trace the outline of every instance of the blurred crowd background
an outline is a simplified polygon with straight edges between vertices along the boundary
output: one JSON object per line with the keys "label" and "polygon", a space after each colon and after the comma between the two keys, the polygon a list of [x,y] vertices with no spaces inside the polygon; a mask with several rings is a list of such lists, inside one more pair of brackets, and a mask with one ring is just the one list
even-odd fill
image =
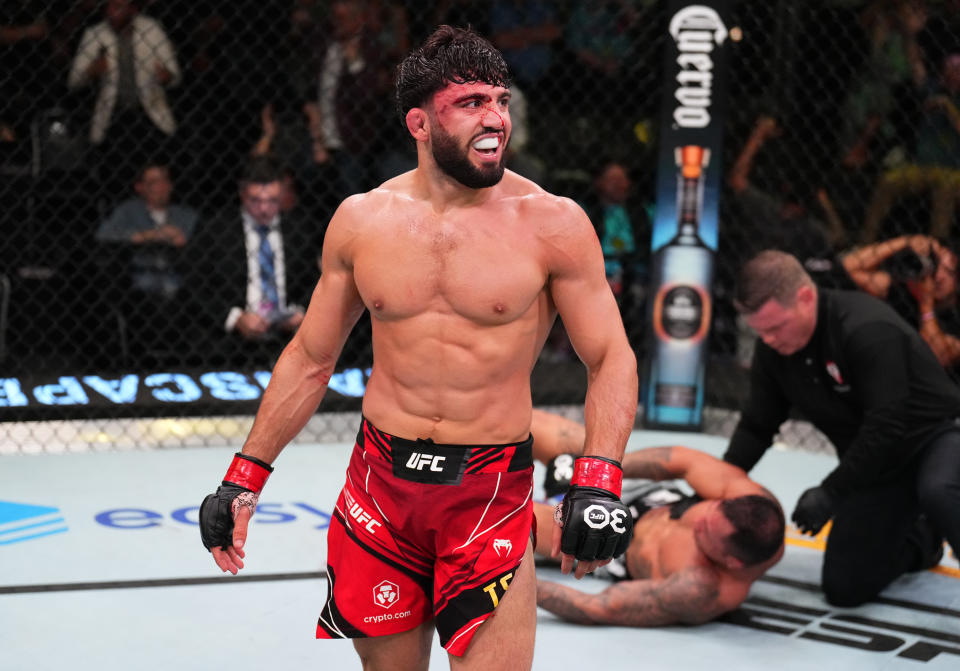
{"label": "blurred crowd background", "polygon": [[[512,138],[507,165],[550,191],[578,200],[592,219],[605,253],[608,276],[641,363],[645,354],[647,278],[661,98],[672,90],[662,78],[667,3],[651,0],[248,0],[26,0],[0,3],[0,381],[44,380],[63,385],[63,376],[142,374],[164,371],[268,370],[299,320],[319,273],[318,259],[327,222],[339,201],[415,166],[415,148],[397,119],[393,98],[394,68],[437,24],[470,25],[501,49],[514,75]],[[772,246],[796,254],[819,283],[871,292],[892,302],[908,321],[939,329],[934,349],[951,372],[960,362],[960,321],[956,312],[957,210],[960,191],[960,0],[729,0],[730,72],[726,109],[719,242],[707,379],[707,406],[735,411],[744,391],[753,337],[736,317],[730,297],[737,268],[753,252]],[[582,403],[582,371],[558,324],[535,369],[534,401],[541,405]],[[370,366],[369,322],[361,321],[343,353],[342,369]],[[11,417],[22,389],[8,384],[0,398],[0,422]],[[168,407],[166,414],[197,412],[195,407]]]}

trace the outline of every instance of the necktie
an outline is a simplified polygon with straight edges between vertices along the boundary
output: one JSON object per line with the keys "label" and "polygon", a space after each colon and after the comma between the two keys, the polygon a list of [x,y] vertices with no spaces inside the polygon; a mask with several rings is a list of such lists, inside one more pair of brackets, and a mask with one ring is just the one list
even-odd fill
{"label": "necktie", "polygon": [[258,253],[262,294],[261,303],[261,313],[268,316],[278,309],[278,297],[274,261],[274,254],[268,238],[270,228],[266,226],[257,226],[257,231],[260,237],[260,241]]}

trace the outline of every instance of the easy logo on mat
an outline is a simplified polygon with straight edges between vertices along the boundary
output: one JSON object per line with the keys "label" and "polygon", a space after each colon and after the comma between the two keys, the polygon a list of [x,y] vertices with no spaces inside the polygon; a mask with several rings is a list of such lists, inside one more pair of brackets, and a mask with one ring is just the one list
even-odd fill
{"label": "easy logo on mat", "polygon": [[50,535],[66,532],[68,528],[59,508],[6,501],[0,500],[0,545],[4,545],[31,540]]}

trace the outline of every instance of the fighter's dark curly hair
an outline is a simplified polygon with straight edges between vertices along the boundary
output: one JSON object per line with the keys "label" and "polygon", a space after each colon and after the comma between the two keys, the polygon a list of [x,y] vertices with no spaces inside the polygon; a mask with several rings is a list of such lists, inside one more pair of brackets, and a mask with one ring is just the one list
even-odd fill
{"label": "fighter's dark curly hair", "polygon": [[735,528],[735,532],[728,537],[726,544],[727,551],[748,566],[760,564],[774,556],[783,543],[785,524],[783,512],[778,503],[764,496],[756,495],[747,495],[721,501],[720,507],[722,512]]}
{"label": "fighter's dark curly hair", "polygon": [[421,46],[409,54],[397,67],[396,88],[396,100],[397,108],[402,124],[409,109],[421,106],[435,93],[450,83],[482,82],[494,86],[510,87],[510,77],[507,65],[499,51],[488,41],[471,30],[441,24]]}

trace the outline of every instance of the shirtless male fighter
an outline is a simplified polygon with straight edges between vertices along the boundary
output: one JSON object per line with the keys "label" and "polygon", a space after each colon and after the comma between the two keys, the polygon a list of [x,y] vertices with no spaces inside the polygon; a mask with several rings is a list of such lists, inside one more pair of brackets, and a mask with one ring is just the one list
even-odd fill
{"label": "shirtless male fighter", "polygon": [[[616,581],[599,594],[588,594],[554,582],[537,580],[537,605],[565,619],[578,623],[641,626],[704,623],[739,606],[747,597],[751,584],[782,558],[785,521],[780,505],[770,492],[746,476],[745,472],[706,453],[683,447],[655,447],[628,452],[623,458],[623,477],[653,480],[640,486],[630,482],[624,483],[624,499],[636,522],[627,552],[597,573]],[[585,436],[581,424],[535,409],[532,426],[535,458],[547,464],[546,491],[550,496],[564,489]],[[537,503],[538,531],[537,553],[549,554],[552,549],[548,531],[553,523],[553,506]],[[696,495],[690,496],[675,486],[655,481],[684,479]]]}
{"label": "shirtless male fighter", "polygon": [[322,254],[322,273],[301,326],[279,358],[248,438],[217,491],[206,498],[200,512],[202,538],[220,569],[234,573],[243,567],[248,522],[275,459],[317,409],[348,334],[365,309],[371,314],[374,363],[362,407],[364,417],[328,534],[328,597],[317,626],[318,638],[352,638],[365,670],[427,669],[435,630],[454,670],[528,670],[532,663],[536,610],[532,542],[531,370],[558,313],[588,373],[585,447],[574,468],[573,484],[563,502],[563,529],[557,529],[564,570],[580,577],[624,550],[632,522],[620,499],[621,459],[637,408],[637,365],[606,279],[601,249],[589,219],[573,201],[552,195],[503,166],[511,129],[509,75],[500,53],[473,32],[442,25],[398,66],[397,99],[401,119],[417,146],[418,166],[371,191],[345,199],[330,222]]}

